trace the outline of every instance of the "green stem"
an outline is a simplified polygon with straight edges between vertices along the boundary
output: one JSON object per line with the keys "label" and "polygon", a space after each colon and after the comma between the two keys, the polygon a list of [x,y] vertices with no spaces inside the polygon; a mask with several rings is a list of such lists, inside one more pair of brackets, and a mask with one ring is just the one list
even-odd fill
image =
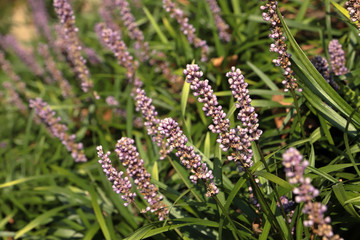
{"label": "green stem", "polygon": [[[213,195],[213,197],[217,203],[218,205],[221,209],[223,213],[228,220],[231,225],[234,228],[233,233],[235,230],[236,234],[234,232],[233,234],[236,239],[240,239],[237,237],[238,231],[237,233],[237,229],[235,225],[230,217],[224,207],[219,200],[216,195]],[[247,229],[244,225],[243,227],[246,229]]]}
{"label": "green stem", "polygon": [[[291,230],[289,224],[288,218],[282,204],[280,196],[278,192],[275,184],[271,181],[269,181],[271,186],[274,191],[275,194],[278,202],[280,206],[281,212],[286,222],[286,225],[288,229],[288,230],[290,234],[291,232]],[[256,144],[258,152],[260,153],[260,158],[265,167],[266,171],[269,173],[271,173],[270,169],[265,159],[262,151],[258,143],[258,141]],[[291,233],[290,235],[289,233],[290,238],[292,239]]]}

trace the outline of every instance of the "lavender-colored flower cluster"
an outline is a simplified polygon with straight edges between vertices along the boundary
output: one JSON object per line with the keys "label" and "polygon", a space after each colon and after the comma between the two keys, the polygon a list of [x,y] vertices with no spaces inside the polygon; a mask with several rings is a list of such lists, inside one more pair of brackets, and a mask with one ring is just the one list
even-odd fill
{"label": "lavender-colored flower cluster", "polygon": [[293,192],[295,195],[295,201],[298,203],[304,203],[303,213],[307,215],[307,220],[304,221],[304,226],[312,228],[313,233],[318,235],[322,237],[322,239],[337,240],[342,239],[338,235],[334,235],[332,230],[331,221],[330,217],[325,217],[324,214],[327,209],[327,207],[318,202],[311,202],[315,197],[319,195],[319,191],[311,185],[311,179],[307,177],[304,177],[305,169],[309,164],[309,161],[303,160],[303,156],[294,148],[289,148],[283,155],[283,164],[285,168],[286,175],[288,179],[291,184],[299,184],[299,186],[294,188]]}
{"label": "lavender-colored flower cluster", "polygon": [[198,38],[195,34],[196,29],[189,23],[189,19],[188,18],[184,16],[184,12],[176,6],[176,4],[170,0],[163,0],[163,8],[168,12],[169,12],[171,17],[176,19],[179,24],[181,27],[181,31],[186,35],[189,42],[189,43],[193,44],[195,48],[201,48],[201,61],[203,62],[207,61],[208,57],[209,48],[205,40]]}
{"label": "lavender-colored flower cluster", "polygon": [[117,141],[116,148],[116,152],[119,159],[122,162],[123,166],[127,168],[127,174],[133,179],[135,184],[140,191],[146,201],[149,203],[150,207],[145,208],[147,209],[144,212],[152,211],[151,212],[157,215],[160,221],[165,219],[165,217],[169,214],[169,210],[162,200],[164,198],[159,193],[155,185],[150,182],[152,176],[147,171],[144,165],[144,161],[140,157],[134,144],[134,140],[124,137]]}
{"label": "lavender-colored flower cluster", "polygon": [[60,117],[55,117],[56,113],[52,111],[48,104],[40,98],[36,98],[35,100],[30,99],[30,107],[34,109],[37,115],[46,126],[50,132],[53,136],[60,139],[62,143],[67,149],[71,154],[75,161],[76,162],[86,162],[87,160],[83,150],[83,143],[76,143],[75,140],[76,137],[75,134],[70,135],[66,132],[67,128],[65,125],[60,123],[61,119]]}
{"label": "lavender-colored flower cluster", "polygon": [[86,60],[82,57],[81,52],[82,47],[79,41],[77,33],[79,29],[75,25],[75,17],[71,6],[67,0],[54,0],[53,4],[56,12],[60,20],[62,27],[61,31],[63,31],[65,44],[66,44],[68,57],[72,64],[77,75],[81,82],[81,87],[84,92],[88,92],[93,86],[91,79],[90,81],[89,71],[86,65]]}
{"label": "lavender-colored flower cluster", "polygon": [[199,102],[204,103],[203,110],[206,116],[211,116],[213,121],[209,128],[213,133],[219,133],[217,141],[223,151],[227,151],[230,148],[235,151],[228,157],[228,160],[235,161],[238,165],[240,171],[253,165],[252,159],[253,153],[251,147],[251,141],[258,140],[262,132],[263,131],[257,130],[258,124],[257,116],[250,104],[251,100],[248,93],[247,86],[239,69],[232,68],[232,71],[227,74],[232,91],[234,97],[238,102],[236,106],[242,110],[238,113],[238,118],[242,123],[243,127],[239,126],[234,129],[230,129],[229,119],[226,118],[226,114],[218,103],[217,98],[207,80],[199,80],[204,75],[197,64],[188,65],[183,72],[186,77],[186,81],[191,84],[191,88],[194,92],[194,96],[198,97]]}
{"label": "lavender-colored flower cluster", "polygon": [[98,33],[102,33],[99,37],[113,53],[114,55],[117,59],[119,64],[126,68],[127,72],[127,76],[133,83],[135,88],[140,87],[142,86],[142,82],[135,76],[135,70],[137,66],[137,63],[130,54],[127,49],[127,48],[126,44],[122,41],[120,36],[117,32],[112,30],[112,29],[105,27],[105,25],[100,23],[101,24],[97,24],[96,28]]}
{"label": "lavender-colored flower cluster", "polygon": [[152,137],[153,141],[157,142],[157,137],[158,131],[157,127],[160,122],[161,121],[157,118],[158,114],[155,108],[152,104],[152,99],[146,96],[146,94],[144,90],[140,88],[136,89],[135,97],[135,101],[136,111],[141,111],[144,120],[145,120],[144,124],[147,130],[148,135]]}
{"label": "lavender-colored flower cluster", "polygon": [[107,26],[114,31],[118,32],[121,38],[121,30],[119,26],[115,21],[113,17],[113,9],[114,11],[113,3],[114,5],[113,0],[103,0],[103,1],[99,10],[99,13],[102,19],[106,26]]}
{"label": "lavender-colored flower cluster", "polygon": [[345,55],[345,54],[340,43],[335,39],[330,41],[328,46],[328,50],[330,57],[330,62],[332,70],[333,71],[335,75],[340,76],[338,75],[343,75],[349,72],[345,65],[346,64]]}
{"label": "lavender-colored flower cluster", "polygon": [[119,104],[119,102],[112,96],[108,96],[106,99],[106,103],[110,106],[118,106]]}
{"label": "lavender-colored flower cluster", "polygon": [[10,63],[5,59],[5,57],[4,53],[0,50],[0,63],[1,67],[3,70],[14,83],[15,84],[17,89],[20,93],[25,95],[26,86],[24,82],[22,82],[20,78],[13,70]]}
{"label": "lavender-colored flower cluster", "polygon": [[97,149],[97,153],[99,158],[100,158],[99,162],[102,166],[104,172],[108,178],[108,180],[112,183],[112,187],[114,191],[118,194],[121,194],[121,198],[125,201],[124,205],[127,206],[133,202],[135,197],[136,197],[136,193],[132,193],[131,191],[132,185],[128,177],[123,177],[123,173],[122,171],[118,172],[112,165],[111,161],[109,157],[111,153],[110,151],[104,154],[102,146],[98,146]]}
{"label": "lavender-colored flower cluster", "polygon": [[219,32],[219,38],[226,42],[229,42],[231,38],[231,35],[227,32],[229,31],[229,27],[224,21],[221,17],[220,14],[221,10],[216,1],[217,0],[207,0],[208,3],[210,7],[210,9],[213,14],[215,22],[215,24]]}
{"label": "lavender-colored flower cluster", "polygon": [[46,63],[46,67],[48,72],[50,73],[52,77],[59,85],[62,91],[63,98],[70,97],[74,98],[74,94],[71,87],[69,83],[63,76],[61,72],[56,66],[56,64],[50,53],[47,45],[43,44],[39,45],[38,50],[39,54],[43,57]]}
{"label": "lavender-colored flower cluster", "polygon": [[33,19],[36,27],[39,33],[44,35],[47,40],[52,47],[54,44],[54,40],[51,32],[50,25],[48,19],[48,15],[45,4],[44,0],[28,0],[29,4],[31,7],[33,14]]}
{"label": "lavender-colored flower cluster", "polygon": [[129,37],[133,40],[135,40],[135,46],[134,44],[135,49],[140,50],[139,52],[138,50],[140,60],[145,61],[149,59],[149,48],[148,43],[144,40],[144,36],[142,32],[138,27],[136,23],[136,21],[132,13],[131,14],[129,3],[125,0],[115,0],[115,3],[118,7],[120,11],[120,15],[124,25],[127,29]]}
{"label": "lavender-colored flower cluster", "polygon": [[270,28],[271,34],[270,32],[269,37],[275,41],[270,46],[270,51],[278,53],[278,58],[273,60],[273,62],[276,66],[280,66],[284,70],[283,74],[285,78],[282,82],[285,87],[284,91],[288,91],[291,89],[296,89],[301,92],[301,88],[298,88],[297,80],[294,76],[294,72],[291,68],[290,55],[287,51],[287,45],[285,42],[286,39],[281,28],[280,15],[279,17],[276,11],[278,2],[274,0],[268,0],[266,4],[260,8],[263,12],[262,16],[265,21],[269,22],[271,26]]}
{"label": "lavender-colored flower cluster", "polygon": [[33,53],[29,52],[28,50],[24,49],[13,35],[6,35],[4,36],[0,36],[1,39],[0,42],[4,50],[5,49],[13,49],[14,52],[22,61],[34,74],[38,76],[42,76],[44,72],[43,72],[42,68],[38,65]]}
{"label": "lavender-colored flower cluster", "polygon": [[[216,195],[219,191],[213,181],[214,177],[211,170],[209,170],[206,164],[201,162],[201,156],[195,152],[193,147],[186,145],[188,141],[187,137],[184,135],[177,122],[171,118],[166,118],[161,121],[159,125],[158,130],[161,136],[166,142],[165,147],[167,148],[166,152],[163,152],[163,156],[168,153],[175,149],[176,151],[176,156],[180,158],[180,163],[186,167],[186,168],[191,170],[192,175],[190,176],[190,180],[196,185],[199,178],[206,182],[207,187],[207,191],[206,196],[209,197],[213,195]],[[158,145],[161,146],[161,142],[158,142]]]}
{"label": "lavender-colored flower cluster", "polygon": [[10,82],[3,82],[3,86],[5,90],[6,88],[9,94],[9,101],[10,105],[16,106],[23,115],[26,115],[27,113],[27,108],[24,104],[17,92],[15,90]]}
{"label": "lavender-colored flower cluster", "polygon": [[357,27],[359,32],[358,34],[360,37],[360,22],[359,24],[360,18],[360,1],[358,0],[350,0],[345,3],[346,8],[349,13],[351,21],[355,23]]}
{"label": "lavender-colored flower cluster", "polygon": [[340,89],[339,88],[338,84],[334,81],[332,76],[330,72],[329,66],[327,60],[323,57],[319,56],[315,56],[315,57],[311,59],[311,62],[318,71],[329,84],[336,90]]}

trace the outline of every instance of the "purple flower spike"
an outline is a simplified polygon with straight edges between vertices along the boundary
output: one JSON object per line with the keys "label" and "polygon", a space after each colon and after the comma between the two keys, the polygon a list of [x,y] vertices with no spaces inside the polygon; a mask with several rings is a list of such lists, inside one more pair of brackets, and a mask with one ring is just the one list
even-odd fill
{"label": "purple flower spike", "polygon": [[213,14],[215,22],[215,24],[219,32],[219,38],[226,42],[229,42],[231,38],[231,35],[227,32],[229,31],[229,27],[220,16],[221,10],[216,1],[217,0],[207,0],[208,3],[210,7],[210,9]]}
{"label": "purple flower spike", "polygon": [[23,115],[27,115],[27,108],[22,101],[20,97],[11,84],[12,83],[7,82],[3,82],[3,86],[5,90],[6,88],[9,94],[9,101],[10,105],[16,106]]}
{"label": "purple flower spike", "polygon": [[[209,170],[206,164],[201,162],[201,155],[197,154],[192,146],[187,146],[188,139],[183,133],[176,121],[170,118],[166,118],[160,122],[158,129],[161,136],[166,142],[165,147],[168,149],[162,154],[166,155],[175,149],[176,151],[176,156],[180,158],[180,161],[182,165],[191,170],[192,175],[190,176],[190,180],[196,185],[199,178],[206,182],[207,187],[207,191],[206,196],[209,197],[213,195],[216,195],[219,191],[213,181],[214,177],[211,170]],[[161,146],[161,142],[157,145]]]}
{"label": "purple flower spike", "polygon": [[148,135],[152,137],[153,141],[157,142],[156,138],[158,130],[157,131],[157,126],[160,122],[161,121],[157,118],[158,114],[155,108],[152,104],[152,99],[146,96],[146,94],[144,90],[140,88],[136,89],[135,97],[135,101],[136,111],[141,111],[143,117],[145,121],[144,124],[147,130]]}
{"label": "purple flower spike", "polygon": [[329,44],[328,49],[330,57],[330,62],[332,70],[333,71],[335,75],[340,76],[338,75],[343,75],[349,72],[345,65],[346,64],[345,55],[345,54],[340,43],[335,39],[329,42]]}
{"label": "purple flower spike", "polygon": [[120,15],[124,25],[127,29],[129,37],[133,40],[135,40],[135,44],[134,48],[141,51],[136,51],[139,53],[139,57],[141,61],[145,61],[149,59],[149,54],[150,56],[148,43],[144,40],[144,36],[141,30],[137,26],[135,18],[131,12],[130,9],[129,3],[125,0],[115,0],[115,3],[118,7],[120,11]]}
{"label": "purple flower spike", "polygon": [[39,33],[44,35],[47,40],[51,46],[54,46],[54,40],[51,32],[50,25],[48,20],[48,16],[44,0],[28,0],[29,4],[31,7],[33,13],[33,17],[35,25]]}
{"label": "purple flower spike", "polygon": [[311,179],[307,177],[304,177],[305,168],[309,165],[309,161],[303,160],[303,156],[294,148],[289,148],[283,155],[283,164],[285,168],[286,175],[289,180],[290,184],[299,184],[299,186],[294,188],[293,192],[295,196],[295,201],[298,203],[304,203],[303,213],[307,215],[307,220],[304,220],[304,226],[311,227],[312,231],[323,239],[330,240],[342,240],[339,235],[334,235],[332,230],[331,221],[330,217],[325,217],[324,214],[326,212],[327,208],[319,202],[311,202],[315,197],[319,195],[319,191],[311,185]]}
{"label": "purple flower spike", "polygon": [[327,60],[323,57],[319,56],[315,56],[315,57],[311,59],[311,62],[318,71],[329,84],[336,90],[340,89],[339,88],[338,84],[334,81],[330,72],[329,66]]}
{"label": "purple flower spike", "polygon": [[13,49],[14,52],[22,61],[34,74],[38,76],[42,76],[44,72],[43,72],[42,68],[38,65],[36,60],[32,52],[30,52],[22,46],[20,44],[17,40],[13,35],[7,35],[5,36],[0,36],[1,40],[0,41],[1,44],[4,49]]}
{"label": "purple flower spike", "polygon": [[20,77],[15,73],[11,65],[5,58],[5,57],[4,53],[0,50],[0,65],[3,70],[8,77],[13,81],[16,86],[17,90],[22,94],[26,95],[26,87],[25,83],[21,81]]}
{"label": "purple flower spike", "polygon": [[209,52],[209,48],[205,40],[203,40],[199,38],[195,35],[196,30],[193,25],[189,24],[189,20],[186,16],[185,18],[183,11],[177,7],[175,3],[170,0],[163,0],[163,8],[168,12],[169,12],[171,17],[176,19],[179,24],[181,27],[181,31],[186,35],[189,42],[189,43],[193,44],[195,48],[201,48],[201,61],[203,62],[207,61]]}
{"label": "purple flower spike", "polygon": [[43,57],[46,63],[46,67],[48,72],[50,73],[52,78],[58,83],[62,91],[62,94],[64,98],[71,97],[69,98],[74,98],[75,96],[69,83],[63,76],[61,72],[56,66],[56,64],[50,53],[47,45],[43,44],[39,45],[38,50],[39,54]]}
{"label": "purple flower spike", "polygon": [[109,157],[111,153],[108,150],[108,152],[104,154],[102,146],[98,146],[97,149],[97,153],[99,158],[100,158],[99,162],[102,166],[104,172],[108,178],[108,180],[112,183],[112,187],[115,192],[122,195],[121,198],[125,201],[124,205],[127,206],[133,202],[134,202],[134,198],[136,197],[136,193],[132,193],[131,191],[132,185],[128,177],[123,177],[124,172],[117,172],[117,171],[112,165],[111,161]]}
{"label": "purple flower spike", "polygon": [[37,98],[34,100],[30,99],[30,104],[29,106],[35,110],[35,112],[40,119],[46,126],[51,134],[55,137],[60,139],[62,143],[67,149],[71,154],[75,161],[76,162],[86,162],[87,160],[83,150],[83,143],[76,143],[75,141],[76,135],[70,135],[66,132],[67,128],[65,125],[60,123],[61,119],[60,117],[55,117],[56,113],[54,110],[53,112],[46,102],[43,102],[41,98]]}
{"label": "purple flower spike", "polygon": [[345,3],[347,11],[349,12],[350,17],[351,21],[355,23],[357,27],[359,32],[358,34],[360,37],[360,22],[359,24],[360,16],[360,1],[358,0],[350,0]]}
{"label": "purple flower spike", "polygon": [[238,114],[237,119],[241,121],[244,129],[248,133],[250,141],[254,141],[259,139],[263,131],[257,129],[259,125],[258,122],[257,113],[255,112],[255,108],[251,106],[251,99],[249,94],[249,90],[247,88],[248,84],[245,82],[244,77],[241,73],[241,70],[234,67],[232,67],[230,72],[227,73],[226,76],[230,85],[230,89],[232,90],[232,94],[234,98],[237,102],[235,104],[236,108],[240,108],[240,112]]}
{"label": "purple flower spike", "polygon": [[75,24],[75,17],[71,6],[67,0],[54,0],[53,4],[56,12],[60,20],[60,23],[62,27],[60,35],[63,34],[64,38],[62,39],[66,45],[68,57],[74,67],[75,72],[77,76],[81,82],[81,87],[84,92],[88,92],[93,86],[91,79],[90,81],[89,71],[86,65],[86,60],[83,58],[81,53],[82,45],[81,45],[77,35],[78,29]]}
{"label": "purple flower spike", "polygon": [[233,149],[233,153],[227,159],[231,161],[235,161],[238,165],[240,171],[253,165],[252,157],[253,153],[251,147],[251,141],[258,140],[263,131],[257,130],[258,124],[257,116],[250,104],[251,100],[248,94],[247,85],[245,82],[240,70],[232,68],[234,70],[226,75],[231,78],[229,80],[234,97],[238,102],[236,106],[241,109],[237,118],[242,122],[243,127],[239,126],[235,129],[230,129],[229,119],[226,118],[226,114],[218,103],[217,98],[207,80],[200,80],[203,74],[197,64],[187,65],[187,67],[183,72],[186,77],[186,81],[191,84],[190,88],[194,91],[194,96],[198,97],[199,102],[204,103],[203,110],[206,116],[211,116],[213,121],[209,128],[213,133],[218,133],[217,143],[220,143],[220,147],[225,153],[229,148]]}
{"label": "purple flower spike", "polygon": [[144,161],[141,159],[132,139],[124,137],[117,141],[116,148],[116,152],[119,159],[122,162],[123,166],[127,168],[127,174],[133,179],[135,184],[140,191],[146,201],[149,203],[150,207],[148,207],[142,212],[146,212],[150,211],[158,216],[160,221],[164,220],[169,213],[169,211],[167,207],[162,200],[163,196],[160,195],[156,186],[150,182],[152,176],[146,170],[144,165]]}
{"label": "purple flower spike", "polygon": [[280,18],[283,16],[278,16],[277,11],[276,13],[278,2],[275,0],[268,0],[266,4],[260,8],[263,12],[262,16],[263,16],[264,21],[269,22],[271,26],[270,29],[271,33],[270,33],[269,37],[275,41],[270,46],[270,52],[274,52],[278,53],[278,58],[273,60],[273,62],[276,66],[280,66],[284,70],[282,74],[286,77],[282,82],[285,87],[284,91],[286,92],[292,89],[296,89],[301,93],[302,89],[298,87],[297,81],[291,68],[291,62],[289,61],[290,55],[287,51],[287,46],[285,42],[286,39],[281,29],[281,25]]}
{"label": "purple flower spike", "polygon": [[120,35],[115,31],[109,28],[105,27],[105,25],[100,23],[96,25],[96,32],[102,34],[99,37],[104,44],[111,50],[121,66],[125,67],[127,71],[127,76],[129,79],[129,81],[134,81],[134,87],[136,88],[142,86],[142,82],[135,76],[135,70],[137,66],[137,62],[133,58],[128,51],[125,43],[121,39]]}

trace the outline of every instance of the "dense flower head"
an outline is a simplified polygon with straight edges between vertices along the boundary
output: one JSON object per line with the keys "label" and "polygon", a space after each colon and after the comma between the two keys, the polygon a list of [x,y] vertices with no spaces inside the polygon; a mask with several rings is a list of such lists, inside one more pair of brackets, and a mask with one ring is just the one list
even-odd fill
{"label": "dense flower head", "polygon": [[232,67],[230,72],[225,75],[229,78],[228,80],[232,94],[234,98],[237,102],[235,103],[236,107],[241,109],[238,114],[237,119],[241,121],[243,127],[250,137],[250,141],[258,140],[263,132],[257,129],[259,125],[258,122],[257,113],[255,112],[255,108],[251,106],[251,99],[249,94],[249,90],[247,88],[248,84],[245,82],[245,78],[241,73],[240,69]]}
{"label": "dense flower head", "polygon": [[228,73],[229,81],[234,97],[238,100],[237,107],[241,108],[238,117],[244,127],[239,126],[234,129],[230,129],[230,124],[225,112],[223,111],[222,106],[218,103],[217,98],[207,80],[200,80],[203,74],[198,65],[192,64],[187,66],[183,72],[186,77],[186,81],[191,84],[190,88],[194,91],[194,96],[198,97],[198,101],[205,104],[202,109],[205,113],[206,116],[211,116],[213,121],[209,128],[213,133],[218,133],[217,143],[220,143],[220,147],[223,151],[227,151],[230,148],[234,150],[228,158],[231,161],[235,161],[238,165],[240,171],[253,165],[252,157],[253,153],[251,147],[251,141],[258,140],[262,132],[257,130],[258,124],[257,116],[250,104],[251,100],[248,95],[247,84],[243,82],[242,83],[243,77],[240,70],[233,69],[233,71]]}
{"label": "dense flower head", "polygon": [[358,0],[349,0],[345,3],[346,7],[346,8],[349,13],[351,21],[355,23],[358,29],[359,33],[358,35],[360,36],[360,22],[359,24],[360,18],[360,1]]}
{"label": "dense flower head", "polygon": [[152,99],[146,96],[146,94],[144,90],[140,88],[137,88],[135,92],[135,98],[134,96],[135,101],[136,111],[141,111],[143,117],[145,121],[144,124],[147,130],[148,135],[152,137],[154,142],[155,140],[156,142],[155,138],[157,134],[157,126],[160,122],[161,121],[157,118],[158,114],[155,108],[152,104]]}
{"label": "dense flower head", "polygon": [[135,184],[140,191],[144,198],[150,206],[146,208],[145,212],[150,211],[158,216],[160,221],[165,219],[169,212],[167,207],[162,200],[163,196],[160,195],[156,186],[150,182],[151,176],[149,172],[145,168],[144,161],[140,157],[139,153],[134,145],[134,140],[129,138],[123,137],[116,144],[116,150],[117,155],[123,166],[127,168],[127,174],[133,179]]}
{"label": "dense flower head", "polygon": [[0,50],[0,63],[1,67],[5,73],[14,83],[15,84],[17,89],[20,93],[25,94],[26,86],[25,84],[20,78],[14,71],[11,65],[5,58],[5,57],[4,53]]}
{"label": "dense flower head", "polygon": [[329,42],[328,50],[330,57],[330,62],[332,70],[336,76],[347,74],[348,70],[345,65],[346,64],[345,55],[341,45],[338,40],[334,39]]}
{"label": "dense flower head", "polygon": [[61,119],[60,117],[56,117],[55,111],[52,111],[49,105],[40,98],[34,99],[36,100],[30,99],[30,107],[34,109],[36,114],[40,119],[46,126],[51,134],[55,137],[60,139],[62,143],[67,149],[71,154],[75,161],[76,162],[86,162],[87,160],[83,150],[83,143],[76,143],[75,140],[76,137],[75,134],[69,135],[66,131],[68,130],[66,126],[60,123]]}
{"label": "dense flower head", "polygon": [[311,59],[311,62],[318,71],[329,84],[336,90],[340,89],[339,88],[338,84],[334,81],[332,76],[330,72],[329,66],[327,61],[324,57],[318,56],[316,56]]}
{"label": "dense flower head", "polygon": [[179,23],[181,27],[181,31],[186,35],[189,42],[189,43],[193,44],[196,48],[201,48],[201,61],[205,62],[206,60],[207,62],[208,56],[209,48],[205,40],[203,40],[199,38],[195,35],[196,30],[193,25],[190,24],[188,18],[184,16],[184,12],[176,6],[176,5],[173,1],[169,0],[163,0],[163,8],[168,12],[169,12],[171,17],[176,19],[178,23]]}
{"label": "dense flower head", "polygon": [[[175,155],[180,158],[180,161],[182,165],[191,170],[191,174],[190,179],[195,185],[198,181],[198,179],[202,179],[207,185],[207,191],[206,196],[216,195],[219,191],[215,185],[213,181],[214,177],[211,170],[209,170],[206,164],[201,162],[201,156],[195,152],[194,147],[186,145],[188,141],[187,137],[184,135],[177,122],[171,118],[164,118],[159,124],[158,131],[162,137],[166,142],[165,146],[166,148],[165,152],[162,152],[163,156],[167,154],[175,149],[176,151]],[[161,141],[157,144],[161,147]]]}
{"label": "dense flower head", "polygon": [[97,149],[97,153],[99,158],[100,158],[99,162],[102,166],[103,172],[105,173],[112,185],[113,190],[118,194],[121,194],[121,198],[125,201],[124,205],[127,206],[134,201],[135,196],[136,198],[136,193],[131,192],[132,185],[128,177],[127,176],[123,177],[124,173],[122,171],[118,172],[112,165],[111,160],[109,157],[111,153],[110,151],[104,154],[102,146],[98,146]]}
{"label": "dense flower head", "polygon": [[106,103],[110,106],[118,106],[119,104],[119,103],[115,98],[114,96],[108,96],[106,99]]}
{"label": "dense flower head", "polygon": [[227,32],[229,31],[229,27],[220,16],[221,10],[216,1],[217,0],[207,0],[208,3],[211,11],[213,14],[215,22],[215,24],[219,32],[219,38],[226,42],[229,42],[231,38],[231,35]]}
{"label": "dense flower head", "polygon": [[63,98],[64,97],[70,97],[74,98],[74,94],[71,87],[69,83],[63,76],[61,72],[57,67],[55,62],[49,51],[48,46],[44,44],[40,44],[42,45],[39,45],[38,50],[39,54],[44,58],[47,71],[49,72],[51,76],[59,85],[62,91]]}
{"label": "dense flower head", "polygon": [[52,47],[54,43],[54,40],[51,32],[50,25],[48,19],[48,14],[46,9],[45,2],[44,0],[28,0],[29,4],[31,7],[33,15],[33,19],[36,27],[39,33],[44,35],[47,40]]}
{"label": "dense flower head", "polygon": [[81,87],[84,92],[88,92],[93,86],[91,79],[90,81],[89,71],[86,65],[86,60],[82,57],[81,51],[82,47],[78,38],[78,29],[75,24],[75,17],[71,6],[67,0],[54,0],[53,4],[56,12],[60,20],[61,27],[60,31],[63,32],[59,34],[64,36],[63,40],[66,45],[67,55],[68,53],[68,58],[71,62],[77,75],[81,82]]}
{"label": "dense flower head", "polygon": [[22,114],[26,115],[27,113],[27,108],[24,104],[17,92],[15,90],[10,82],[3,82],[3,87],[8,91],[9,95],[9,101],[10,105],[16,106]]}
{"label": "dense flower head", "polygon": [[135,75],[135,70],[137,66],[137,62],[136,62],[128,51],[126,44],[122,41],[120,35],[115,31],[105,26],[105,25],[101,23],[96,26],[97,30],[97,32],[101,34],[99,37],[113,53],[114,55],[117,59],[119,64],[126,68],[127,72],[127,77],[134,83],[134,87],[140,87],[142,86],[142,82]]}
{"label": "dense flower head", "polygon": [[126,0],[115,0],[115,3],[118,7],[120,11],[120,15],[124,25],[127,29],[128,34],[131,39],[136,41],[135,42],[134,48],[137,50],[141,50],[139,51],[138,51],[140,60],[142,61],[149,60],[149,54],[150,56],[148,43],[144,40],[144,36],[142,32],[138,27],[136,23],[136,19],[135,18],[131,12],[129,4]]}
{"label": "dense flower head", "polygon": [[296,89],[301,92],[302,91],[298,86],[296,78],[294,77],[294,73],[291,68],[290,55],[287,51],[287,45],[285,42],[286,39],[281,28],[281,24],[280,19],[276,11],[278,2],[274,0],[268,0],[266,4],[260,7],[263,12],[262,16],[264,20],[270,23],[270,32],[269,37],[275,41],[270,46],[270,51],[278,53],[278,58],[273,60],[273,62],[276,66],[280,66],[283,70],[283,74],[285,78],[282,82],[285,87],[285,91],[289,91],[291,89]]}
{"label": "dense flower head", "polygon": [[308,161],[304,160],[302,154],[294,148],[289,148],[283,155],[283,164],[285,168],[286,175],[288,179],[291,184],[300,184],[292,190],[295,196],[295,202],[300,203],[304,203],[303,213],[307,215],[307,219],[303,221],[305,227],[311,227],[314,234],[316,234],[324,240],[338,240],[342,239],[338,235],[334,235],[332,230],[331,221],[330,217],[325,217],[324,214],[328,208],[319,202],[311,202],[315,197],[319,195],[319,191],[311,185],[311,179],[307,177],[304,177],[305,168],[309,165]]}
{"label": "dense flower head", "polygon": [[13,35],[7,35],[3,36],[0,36],[1,40],[0,41],[0,45],[1,43],[3,49],[12,49],[14,52],[22,61],[34,74],[38,76],[42,76],[44,72],[40,66],[38,65],[34,55],[31,51],[29,51],[22,46],[21,45]]}

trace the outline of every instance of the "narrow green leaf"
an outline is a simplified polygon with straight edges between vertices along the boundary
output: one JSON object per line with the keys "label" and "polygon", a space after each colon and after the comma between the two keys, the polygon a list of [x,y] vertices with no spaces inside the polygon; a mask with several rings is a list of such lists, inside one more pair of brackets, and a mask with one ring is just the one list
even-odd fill
{"label": "narrow green leaf", "polygon": [[48,210],[44,213],[38,216],[33,220],[26,225],[25,227],[18,231],[16,235],[15,234],[15,239],[17,239],[21,237],[28,232],[42,224],[46,222],[49,218],[54,217],[58,212],[76,205],[74,204],[70,204],[66,205],[49,210]]}
{"label": "narrow green leaf", "polygon": [[106,240],[111,240],[111,236],[108,228],[105,221],[103,214],[97,201],[97,195],[93,187],[90,187],[89,189],[89,193],[91,197],[91,201],[93,209],[95,213],[95,215],[102,231]]}
{"label": "narrow green leaf", "polygon": [[157,33],[160,39],[164,44],[168,43],[168,41],[165,35],[164,35],[156,21],[150,12],[146,7],[143,7],[143,9],[147,17]]}
{"label": "narrow green leaf", "polygon": [[332,188],[334,192],[336,197],[345,210],[353,216],[359,219],[360,219],[360,217],[359,215],[351,203],[346,203],[347,200],[349,200],[347,196],[344,188],[342,183],[338,183],[338,184],[332,186]]}
{"label": "narrow green leaf", "polygon": [[263,73],[260,69],[250,62],[248,60],[246,63],[261,79],[271,90],[278,91],[279,89],[267,75]]}
{"label": "narrow green leaf", "polygon": [[286,189],[289,191],[290,191],[295,187],[286,181],[280,178],[279,177],[268,172],[263,170],[264,171],[257,171],[256,170],[255,175],[260,176],[268,180],[273,182]]}
{"label": "narrow green leaf", "polygon": [[183,87],[181,97],[181,112],[183,117],[185,117],[185,113],[188,100],[189,93],[190,89],[190,83],[189,83],[185,81]]}

